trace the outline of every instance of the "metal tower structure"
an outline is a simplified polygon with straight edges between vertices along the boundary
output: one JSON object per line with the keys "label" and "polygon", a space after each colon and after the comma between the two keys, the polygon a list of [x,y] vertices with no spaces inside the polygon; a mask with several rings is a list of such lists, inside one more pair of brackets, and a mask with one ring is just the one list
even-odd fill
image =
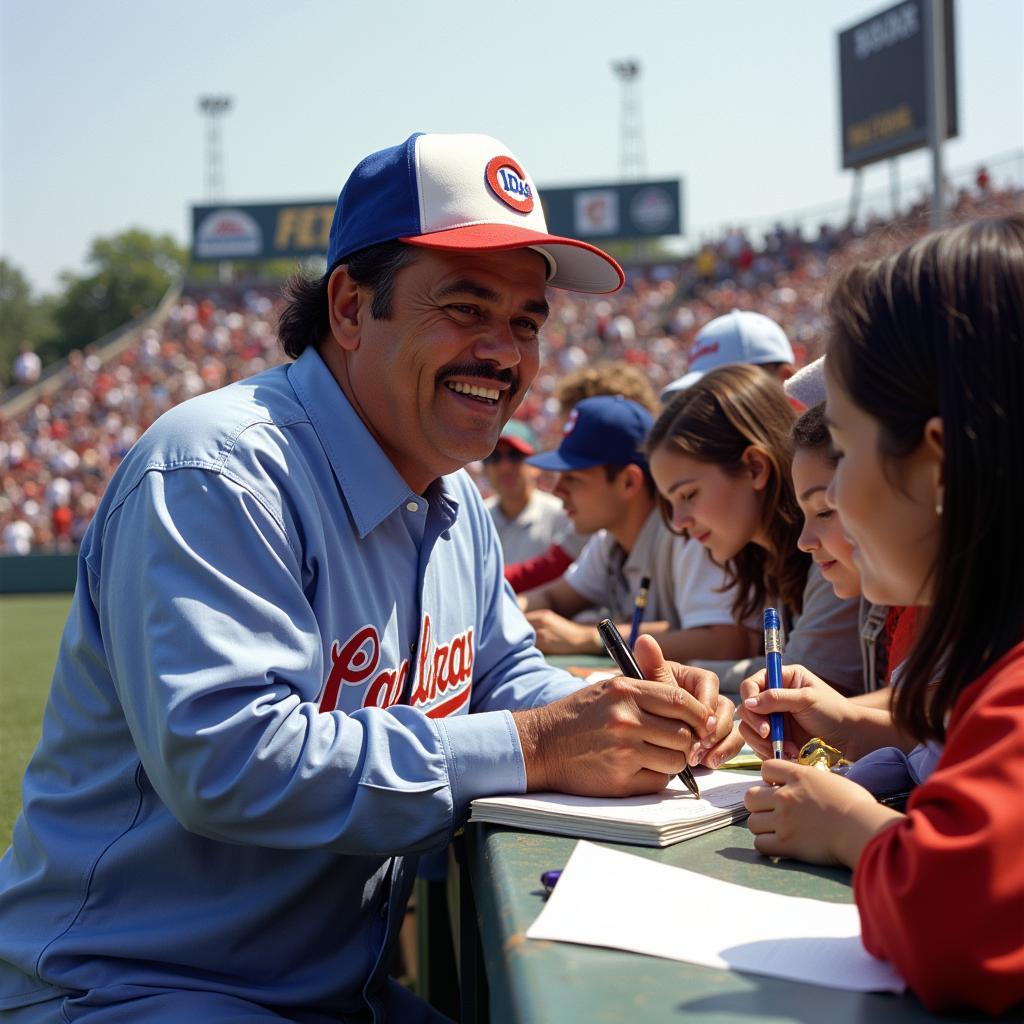
{"label": "metal tower structure", "polygon": [[612,70],[622,84],[621,129],[620,148],[620,167],[621,175],[624,180],[637,180],[645,175],[645,152],[640,103],[639,82],[641,70],[640,61],[633,59],[612,61]]}
{"label": "metal tower structure", "polygon": [[207,120],[205,159],[206,194],[208,199],[217,199],[223,197],[224,187],[224,168],[221,138],[221,119],[231,109],[233,102],[231,97],[223,95],[206,95],[200,97],[198,101],[199,110]]}

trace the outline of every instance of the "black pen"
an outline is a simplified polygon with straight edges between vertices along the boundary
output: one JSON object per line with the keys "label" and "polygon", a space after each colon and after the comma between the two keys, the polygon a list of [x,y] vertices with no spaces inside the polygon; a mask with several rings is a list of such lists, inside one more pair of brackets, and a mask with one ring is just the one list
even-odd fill
{"label": "black pen", "polygon": [[[617,628],[610,619],[605,619],[598,623],[599,634],[608,654],[615,662],[622,676],[640,680],[644,678],[633,656]],[[695,797],[700,799],[700,791],[691,769],[687,764],[677,776]]]}

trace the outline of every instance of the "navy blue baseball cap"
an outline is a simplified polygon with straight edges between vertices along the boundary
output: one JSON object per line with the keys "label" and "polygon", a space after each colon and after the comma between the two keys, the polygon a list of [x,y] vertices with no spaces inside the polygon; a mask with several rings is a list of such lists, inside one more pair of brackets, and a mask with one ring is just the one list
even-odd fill
{"label": "navy blue baseball cap", "polygon": [[548,233],[543,208],[532,179],[503,143],[487,135],[415,133],[401,144],[369,155],[352,171],[339,196],[329,236],[327,256],[328,268],[368,246],[395,240],[414,246],[454,252],[500,251],[529,248],[541,254],[547,262],[550,286],[590,293],[613,293],[625,282],[622,270],[611,256],[589,243]]}
{"label": "navy blue baseball cap", "polygon": [[581,400],[571,411],[563,429],[563,438],[557,449],[530,457],[525,461],[539,468],[561,472],[607,465],[625,466],[633,463],[646,468],[647,460],[641,447],[654,422],[651,413],[643,406],[620,395],[600,395]]}

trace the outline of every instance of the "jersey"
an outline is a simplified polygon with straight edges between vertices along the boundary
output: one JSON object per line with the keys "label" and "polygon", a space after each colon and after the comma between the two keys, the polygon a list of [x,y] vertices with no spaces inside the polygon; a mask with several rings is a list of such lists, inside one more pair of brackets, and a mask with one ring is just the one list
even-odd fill
{"label": "jersey", "polygon": [[131,450],[111,482],[80,550],[77,590],[61,643],[40,744],[27,770],[13,845],[0,862],[0,1009],[110,985],[207,988],[270,1006],[308,1006],[340,1016],[365,1014],[378,1004],[420,851],[443,847],[478,795],[523,791],[527,779],[512,710],[546,703],[579,688],[579,681],[546,665],[502,575],[498,539],[475,485],[463,471],[438,479],[421,495],[410,492],[312,347],[295,362],[188,402],[166,413]]}

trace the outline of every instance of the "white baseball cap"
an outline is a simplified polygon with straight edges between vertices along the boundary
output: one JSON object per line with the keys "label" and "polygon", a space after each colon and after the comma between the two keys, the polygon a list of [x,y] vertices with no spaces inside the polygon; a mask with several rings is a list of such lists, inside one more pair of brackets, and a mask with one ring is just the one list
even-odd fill
{"label": "white baseball cap", "polygon": [[579,240],[549,234],[539,196],[533,180],[503,143],[487,135],[415,133],[402,144],[369,155],[352,171],[340,194],[330,232],[327,256],[328,268],[367,246],[395,240],[420,247],[459,252],[500,251],[531,247],[547,260],[549,285],[582,292],[603,293],[617,291],[625,277],[616,260],[596,247]]}
{"label": "white baseball cap", "polygon": [[821,356],[803,367],[783,383],[783,387],[788,397],[804,406],[808,409],[826,400],[824,377],[825,356]]}
{"label": "white baseball cap", "polygon": [[737,364],[795,363],[795,356],[791,345],[782,328],[770,318],[757,312],[734,309],[728,314],[713,319],[698,332],[690,352],[688,372],[668,385],[661,393],[661,400],[666,401],[676,393],[693,385],[706,373],[721,366]]}

